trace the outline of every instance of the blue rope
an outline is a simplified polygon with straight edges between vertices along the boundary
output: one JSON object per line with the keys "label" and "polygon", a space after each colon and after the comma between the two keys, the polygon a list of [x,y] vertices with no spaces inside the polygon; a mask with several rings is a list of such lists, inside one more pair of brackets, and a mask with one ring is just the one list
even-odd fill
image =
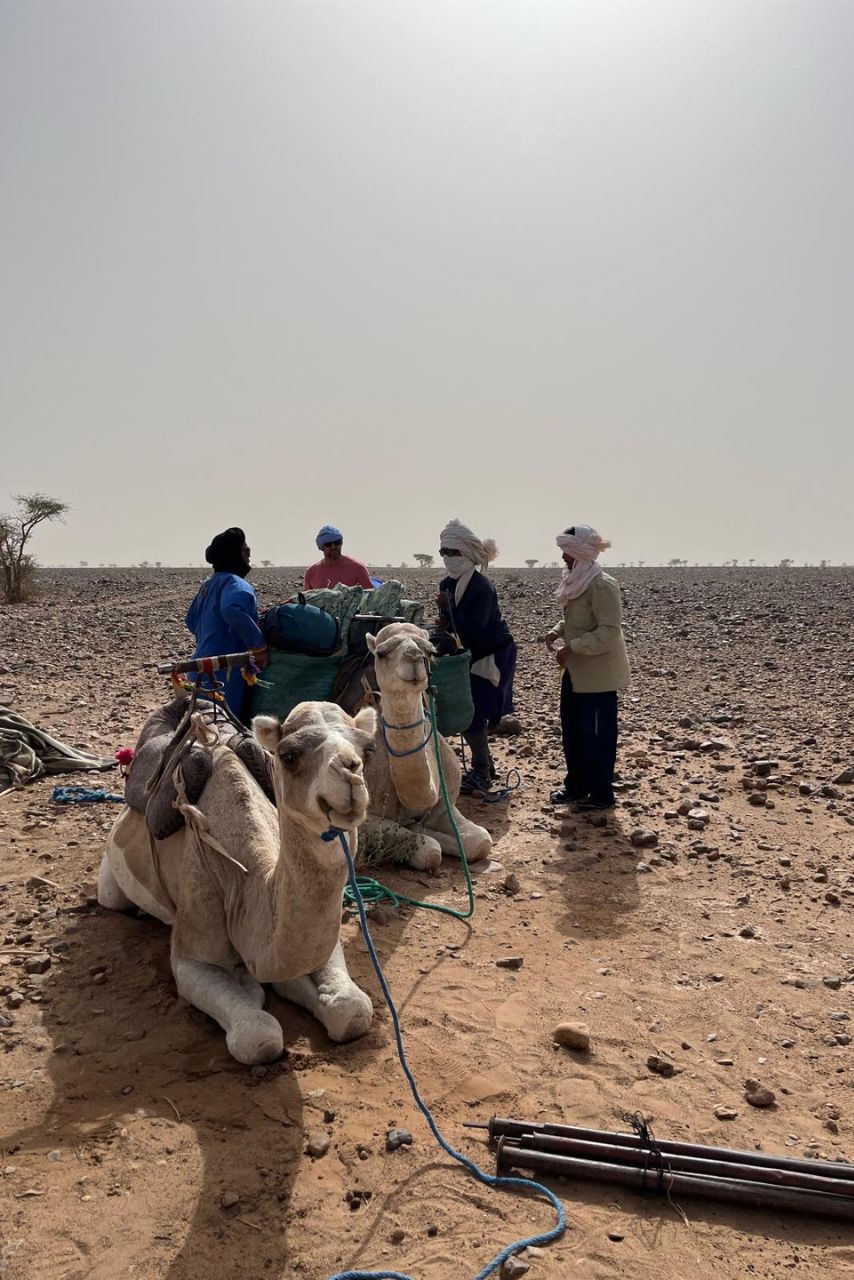
{"label": "blue rope", "polygon": [[125,803],[125,796],[108,792],[102,788],[89,788],[82,785],[56,785],[53,790],[51,800],[60,804],[74,803],[79,804],[105,802]]}
{"label": "blue rope", "polygon": [[[419,753],[427,747],[433,735],[433,726],[430,718],[425,713],[423,720],[410,725],[391,725],[380,715],[380,725],[384,744],[389,755],[396,758],[405,758]],[[427,735],[422,742],[412,749],[405,751],[399,751],[393,750],[388,740],[387,729],[396,729],[400,730],[416,728],[423,724],[427,726]]]}
{"label": "blue rope", "polygon": [[[363,935],[372,964],[391,1015],[400,1062],[415,1101],[439,1146],[484,1185],[497,1189],[514,1189],[537,1192],[549,1201],[557,1213],[557,1223],[551,1230],[519,1240],[505,1247],[475,1276],[473,1280],[484,1280],[493,1273],[511,1256],[526,1247],[547,1244],[561,1237],[567,1228],[564,1209],[556,1195],[540,1183],[524,1178],[491,1175],[480,1169],[474,1162],[452,1147],[441,1133],[430,1110],[422,1099],[406,1057],[398,1014],[372,940],[351,854],[345,832],[332,827],[321,838],[327,843],[339,838],[346,858],[350,888],[357,906]],[[376,1271],[351,1270],[334,1274],[329,1280],[413,1280],[409,1275],[395,1271]]]}

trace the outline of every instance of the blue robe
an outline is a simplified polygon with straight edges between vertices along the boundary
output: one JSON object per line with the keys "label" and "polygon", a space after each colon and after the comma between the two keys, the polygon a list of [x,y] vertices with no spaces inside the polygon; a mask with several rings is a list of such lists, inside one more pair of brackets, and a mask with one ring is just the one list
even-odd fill
{"label": "blue robe", "polygon": [[471,651],[473,663],[489,655],[493,655],[501,677],[498,687],[479,675],[471,675],[471,686],[475,711],[469,732],[477,732],[486,726],[495,727],[502,717],[513,712],[513,689],[517,650],[511,633],[501,611],[495,587],[484,573],[474,572],[459,604],[454,603],[455,580],[449,576],[443,579],[439,588],[446,601],[443,611],[464,647]]}
{"label": "blue robe", "polygon": [[[263,647],[266,643],[258,624],[258,611],[255,589],[244,579],[230,572],[216,572],[204,582],[189,608],[186,617],[186,625],[194,634],[196,641],[193,657],[211,657]],[[239,669],[226,677],[224,692],[226,702],[233,713],[240,719],[247,686]]]}

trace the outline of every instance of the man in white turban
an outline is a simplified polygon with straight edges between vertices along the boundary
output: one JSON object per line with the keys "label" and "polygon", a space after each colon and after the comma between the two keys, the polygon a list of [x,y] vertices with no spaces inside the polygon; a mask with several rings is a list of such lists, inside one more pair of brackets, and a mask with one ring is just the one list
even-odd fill
{"label": "man in white turban", "polygon": [[495,772],[488,741],[488,730],[513,711],[513,683],[516,661],[516,645],[501,612],[496,590],[485,571],[497,555],[497,547],[492,539],[480,540],[470,528],[458,520],[452,520],[440,534],[440,552],[447,575],[440,584],[440,620],[442,628],[458,638],[461,645],[472,654],[471,684],[475,716],[464,737],[471,751],[471,767],[464,776],[462,787],[464,793],[489,791]]}
{"label": "man in white turban", "polygon": [[553,804],[572,804],[580,812],[610,809],[614,804],[613,780],[617,745],[617,691],[627,688],[630,668],[621,624],[621,601],[618,583],[597,563],[600,552],[610,546],[590,525],[575,525],[567,529],[555,539],[566,564],[556,595],[564,615],[542,639],[551,651],[557,641],[561,642],[556,658],[563,671],[561,686],[560,713],[566,772],[563,786],[551,794]]}

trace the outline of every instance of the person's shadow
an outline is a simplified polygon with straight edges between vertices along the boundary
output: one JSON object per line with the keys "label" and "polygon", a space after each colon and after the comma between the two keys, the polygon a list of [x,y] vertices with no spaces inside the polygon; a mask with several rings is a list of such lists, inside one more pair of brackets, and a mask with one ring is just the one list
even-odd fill
{"label": "person's shadow", "polygon": [[629,926],[631,915],[637,910],[639,899],[636,866],[642,859],[642,851],[631,849],[624,828],[624,817],[619,810],[605,814],[577,815],[570,813],[561,816],[561,829],[554,860],[562,872],[568,911],[556,920],[556,929],[567,937],[609,939],[619,936]]}

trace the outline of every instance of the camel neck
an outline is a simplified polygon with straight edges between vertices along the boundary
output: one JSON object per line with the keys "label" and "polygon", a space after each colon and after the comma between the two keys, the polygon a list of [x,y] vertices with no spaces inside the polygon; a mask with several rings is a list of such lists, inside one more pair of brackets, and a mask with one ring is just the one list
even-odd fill
{"label": "camel neck", "polygon": [[424,743],[429,729],[420,692],[414,691],[412,695],[397,691],[391,693],[383,691],[381,695],[381,713],[385,726],[385,734],[389,747],[388,762],[396,793],[402,805],[413,812],[424,812],[435,807],[439,799],[439,787],[433,742]]}

